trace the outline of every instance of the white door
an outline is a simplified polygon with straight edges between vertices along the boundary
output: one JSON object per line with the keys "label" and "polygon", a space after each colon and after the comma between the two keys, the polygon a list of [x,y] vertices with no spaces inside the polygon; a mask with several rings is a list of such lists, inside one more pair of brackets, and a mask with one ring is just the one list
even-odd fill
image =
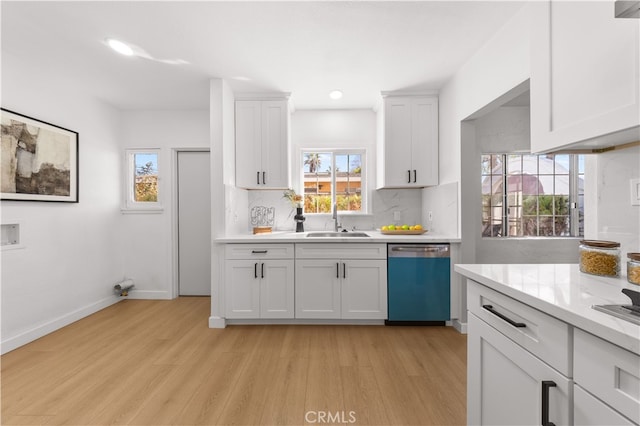
{"label": "white door", "polygon": [[[468,384],[467,407],[467,423],[475,425],[542,425],[547,420],[557,425],[568,425],[570,417],[570,380],[470,312],[468,320],[468,353],[467,376]],[[548,419],[544,419],[543,407],[548,402]],[[553,382],[554,386],[545,387],[544,382]]]}
{"label": "white door", "polygon": [[411,107],[410,100],[406,98],[386,98],[385,107],[385,186],[392,187],[409,187],[413,181],[413,170],[411,170]]}
{"label": "white door", "polygon": [[287,101],[264,101],[262,105],[262,162],[261,177],[263,186],[267,188],[288,188],[290,185],[289,174],[289,154],[287,119],[288,114]]}
{"label": "white door", "polygon": [[225,267],[225,284],[226,318],[260,318],[260,285],[261,267],[264,263],[253,260],[227,260]]}
{"label": "white door", "polygon": [[294,260],[269,260],[260,263],[260,318],[294,318]]}
{"label": "white door", "polygon": [[295,261],[295,318],[341,319],[341,280],[342,266],[338,260],[324,259],[304,259]]}
{"label": "white door", "polygon": [[342,265],[342,319],[387,319],[387,289],[386,260],[343,260]]}
{"label": "white door", "polygon": [[193,296],[210,295],[211,287],[211,220],[210,205],[211,201],[210,178],[210,157],[209,152],[181,151],[177,153],[178,199],[178,282],[179,296]]}

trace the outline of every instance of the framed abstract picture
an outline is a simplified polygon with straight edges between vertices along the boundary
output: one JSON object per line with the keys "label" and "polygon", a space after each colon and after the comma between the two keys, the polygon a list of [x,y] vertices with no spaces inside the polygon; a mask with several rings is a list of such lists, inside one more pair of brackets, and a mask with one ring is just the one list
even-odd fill
{"label": "framed abstract picture", "polygon": [[78,203],[78,133],[64,128],[4,109],[0,109],[1,129],[0,174],[1,200],[8,200],[68,202]]}

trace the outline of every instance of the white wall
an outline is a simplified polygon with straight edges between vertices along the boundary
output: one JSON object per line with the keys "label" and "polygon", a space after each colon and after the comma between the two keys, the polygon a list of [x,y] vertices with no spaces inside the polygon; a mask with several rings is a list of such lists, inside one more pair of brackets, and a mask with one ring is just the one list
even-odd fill
{"label": "white wall", "polygon": [[461,177],[460,124],[464,119],[529,78],[530,74],[530,52],[529,48],[531,7],[536,5],[527,4],[508,22],[468,61],[460,69],[448,83],[439,92],[439,127],[440,131],[439,160],[439,183],[443,183],[459,181]]}
{"label": "white wall", "polygon": [[[130,294],[129,298],[160,299],[173,298],[173,255],[174,243],[172,232],[174,218],[173,209],[175,201],[172,192],[175,168],[174,149],[209,148],[209,116],[207,110],[194,110],[192,111],[126,111],[122,113],[122,141],[118,155],[124,159],[125,149],[142,149],[155,148],[160,149],[159,167],[161,176],[159,189],[164,210],[159,213],[145,213],[123,214],[121,219],[122,235],[122,253],[124,257],[124,274],[135,281],[135,288]],[[123,177],[125,172],[122,168]]]}
{"label": "white wall", "polygon": [[2,223],[20,220],[23,249],[2,251],[2,353],[26,343],[117,301],[112,286],[123,278],[124,273],[121,234],[120,204],[122,159],[120,147],[120,115],[118,111],[95,98],[76,91],[74,81],[67,80],[62,76],[53,77],[41,66],[24,62],[2,51],[2,107],[79,132],[79,204],[2,201],[1,206]]}
{"label": "white wall", "polygon": [[[375,190],[376,182],[376,113],[372,110],[297,110],[291,117],[291,148],[292,186],[300,195],[302,186],[302,151],[309,149],[333,149],[350,148],[366,150],[365,171],[367,190],[368,215],[360,215],[340,214],[340,221],[345,229],[374,229],[387,224],[394,223],[393,216],[394,211],[400,211],[401,223],[420,223],[422,220],[421,189],[395,190]],[[249,200],[248,207],[259,206],[275,207],[276,211],[275,229],[280,230],[295,231],[294,210],[283,196],[282,190],[260,191],[248,191]],[[334,223],[330,214],[307,214],[304,226],[306,231],[315,230],[332,230]],[[250,232],[251,227],[247,219],[243,232]]]}
{"label": "white wall", "polygon": [[503,239],[482,237],[480,223],[481,214],[480,173],[480,159],[482,153],[528,152],[530,148],[530,118],[529,107],[501,107],[475,120],[475,137],[472,144],[463,138],[463,143],[462,157],[471,156],[472,167],[467,167],[462,170],[462,180],[476,182],[476,188],[471,197],[465,197],[465,210],[472,211],[475,226],[464,237],[464,243],[475,241],[475,263],[578,263],[578,238],[539,239],[535,238],[515,238]]}
{"label": "white wall", "polygon": [[[236,222],[247,222],[242,218],[249,214],[246,208],[241,208],[247,205],[247,190],[235,190],[232,185],[235,180],[235,118],[234,95],[227,82],[221,79],[210,79],[210,86],[209,135],[211,150],[211,178],[212,198],[211,202],[212,222],[211,228],[213,238],[225,236],[232,229],[238,226]],[[209,318],[209,326],[217,328],[226,326],[223,318],[224,304],[224,244],[212,243],[212,269],[211,314]],[[237,218],[230,206],[236,206],[240,208]]]}
{"label": "white wall", "polygon": [[[624,261],[626,265],[626,252],[640,252],[640,206],[630,204],[630,179],[640,179],[640,147],[635,147],[592,156],[595,166],[595,172],[597,177],[595,198],[585,198],[585,202],[592,203],[585,206],[586,211],[597,211],[597,216],[591,220],[589,226],[585,226],[585,237],[591,239],[610,240],[620,242]],[[596,233],[588,233],[593,229]],[[623,271],[627,272],[623,266]]]}
{"label": "white wall", "polygon": [[[462,156],[462,128],[470,125],[461,121],[530,78],[530,29],[533,4],[527,4],[509,21],[468,61],[457,72],[439,92],[439,183],[442,185],[453,182],[459,182],[458,217],[458,229],[463,238],[458,257],[460,263],[474,263],[475,259],[474,221],[480,221],[479,217],[474,217],[473,212],[465,206],[475,189],[472,182],[463,182],[461,170],[472,166],[472,158]],[[466,323],[466,286],[458,274],[452,274],[452,294],[459,295],[460,323]],[[467,137],[476,137],[473,129],[466,128]],[[425,196],[431,197],[430,190],[425,188]],[[471,239],[463,239],[467,234]]]}

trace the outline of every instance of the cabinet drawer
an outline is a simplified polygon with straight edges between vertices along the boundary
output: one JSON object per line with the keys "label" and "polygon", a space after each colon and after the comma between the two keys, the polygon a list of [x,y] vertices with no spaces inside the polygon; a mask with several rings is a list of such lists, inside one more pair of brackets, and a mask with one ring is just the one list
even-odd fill
{"label": "cabinet drawer", "polygon": [[294,244],[227,244],[225,248],[225,258],[230,260],[233,259],[293,259],[294,255]]}
{"label": "cabinet drawer", "polygon": [[612,426],[616,425],[633,426],[634,424],[629,420],[625,418],[617,412],[587,392],[579,386],[574,384],[574,424],[585,426],[598,426],[607,425]]}
{"label": "cabinet drawer", "polygon": [[570,329],[569,325],[559,320],[518,301],[495,291],[471,280],[468,280],[468,309],[482,319],[502,333],[565,375],[571,377]]}
{"label": "cabinet drawer", "polygon": [[386,248],[386,244],[354,243],[340,243],[336,244],[328,243],[304,243],[295,245],[295,254],[297,259],[386,259],[387,255]]}
{"label": "cabinet drawer", "polygon": [[574,334],[574,381],[582,387],[637,424],[640,423],[640,356],[576,328]]}

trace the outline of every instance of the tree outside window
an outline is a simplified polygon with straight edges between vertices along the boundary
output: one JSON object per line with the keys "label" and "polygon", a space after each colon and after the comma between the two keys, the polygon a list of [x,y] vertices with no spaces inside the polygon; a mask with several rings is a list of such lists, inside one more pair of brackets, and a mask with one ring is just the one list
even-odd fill
{"label": "tree outside window", "polygon": [[482,192],[482,237],[520,237],[535,236],[554,237],[583,236],[584,208],[584,156],[561,155],[485,154],[481,156]]}
{"label": "tree outside window", "polygon": [[303,169],[304,209],[305,213],[331,213],[333,203],[337,204],[338,212],[361,212],[363,208],[363,165],[364,153],[347,151],[329,151],[327,152],[303,152]]}

